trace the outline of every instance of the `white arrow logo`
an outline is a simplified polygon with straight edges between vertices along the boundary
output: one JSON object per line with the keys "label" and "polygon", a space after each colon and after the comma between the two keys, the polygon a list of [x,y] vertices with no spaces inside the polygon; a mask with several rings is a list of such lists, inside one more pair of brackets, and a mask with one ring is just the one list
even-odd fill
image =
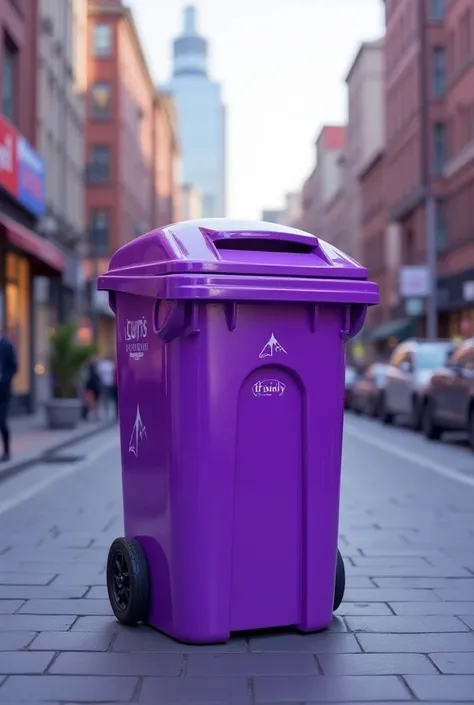
{"label": "white arrow logo", "polygon": [[281,346],[275,337],[273,332],[269,340],[265,345],[260,353],[259,358],[261,359],[267,357],[272,357],[276,353],[280,352],[286,354],[287,354],[286,350]]}

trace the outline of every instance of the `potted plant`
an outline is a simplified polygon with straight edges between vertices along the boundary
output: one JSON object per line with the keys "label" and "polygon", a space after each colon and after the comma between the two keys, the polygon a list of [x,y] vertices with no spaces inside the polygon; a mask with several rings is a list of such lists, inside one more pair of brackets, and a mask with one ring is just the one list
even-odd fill
{"label": "potted plant", "polygon": [[82,400],[79,391],[79,380],[80,374],[85,365],[91,360],[95,353],[95,346],[82,344],[77,342],[77,329],[75,323],[66,323],[58,326],[51,337],[50,342],[50,371],[53,381],[52,397],[46,405],[46,413],[49,427],[55,429],[74,429],[80,421],[82,408]]}

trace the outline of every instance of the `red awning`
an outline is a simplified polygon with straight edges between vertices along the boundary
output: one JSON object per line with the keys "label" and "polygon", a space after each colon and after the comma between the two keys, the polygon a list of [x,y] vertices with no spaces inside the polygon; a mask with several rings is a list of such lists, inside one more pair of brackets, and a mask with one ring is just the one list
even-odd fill
{"label": "red awning", "polygon": [[63,252],[49,241],[30,230],[8,216],[1,215],[0,218],[0,224],[8,241],[14,246],[33,257],[57,272],[63,271],[65,264],[65,256]]}

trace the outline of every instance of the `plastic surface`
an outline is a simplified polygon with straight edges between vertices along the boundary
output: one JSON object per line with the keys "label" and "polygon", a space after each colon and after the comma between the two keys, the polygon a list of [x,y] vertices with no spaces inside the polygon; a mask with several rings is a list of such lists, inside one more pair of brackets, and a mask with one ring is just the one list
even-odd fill
{"label": "plastic surface", "polygon": [[[363,326],[367,304],[377,302],[377,287],[363,280],[363,269],[355,264],[341,265],[333,289],[323,287],[331,281],[296,274],[307,265],[292,265],[294,253],[283,253],[281,263],[275,266],[273,296],[260,300],[258,285],[269,287],[266,276],[250,275],[257,293],[252,301],[250,284],[245,299],[239,298],[238,282],[248,275],[202,275],[201,289],[217,287],[224,280],[218,296],[203,298],[192,296],[157,302],[155,295],[138,295],[117,289],[120,276],[116,269],[120,260],[124,280],[131,276],[125,253],[138,251],[128,245],[112,259],[110,273],[102,278],[101,288],[113,287],[117,324],[118,369],[125,536],[138,538],[146,553],[150,572],[151,596],[150,624],[181,641],[199,643],[226,641],[233,631],[293,625],[304,632],[326,628],[332,618],[336,570],[344,389],[344,342]],[[182,274],[149,275],[145,255],[141,266],[135,256],[132,267],[141,267],[146,286],[153,280],[167,281]],[[323,271],[333,271],[331,264],[323,264],[320,242],[312,251],[296,255],[305,259],[316,256]],[[353,289],[345,287],[344,272],[355,270],[360,278]],[[307,292],[327,292],[319,302],[307,297]],[[233,300],[230,293],[232,282],[238,293]],[[281,275],[281,269],[291,269],[292,276]],[[267,253],[256,249],[255,258],[261,258]],[[300,282],[304,295],[295,296]]]}

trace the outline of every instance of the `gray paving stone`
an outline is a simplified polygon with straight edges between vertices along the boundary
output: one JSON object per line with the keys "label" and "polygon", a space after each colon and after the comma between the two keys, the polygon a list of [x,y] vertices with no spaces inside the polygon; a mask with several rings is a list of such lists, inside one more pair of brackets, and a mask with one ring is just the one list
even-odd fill
{"label": "gray paving stone", "polygon": [[90,588],[86,595],[86,599],[108,599],[107,587],[105,585],[101,586],[96,585]]}
{"label": "gray paving stone", "polygon": [[80,616],[78,620],[74,624],[73,631],[102,631],[106,630],[112,633],[118,633],[121,627],[115,617],[103,616]]}
{"label": "gray paving stone", "polygon": [[461,615],[462,619],[463,622],[472,630],[474,630],[474,615],[471,613],[467,614],[465,615],[467,616]]}
{"label": "gray paving stone", "polygon": [[255,637],[250,639],[250,650],[253,652],[289,652],[310,653],[314,654],[323,653],[356,653],[361,651],[361,650],[354,636],[350,634],[332,634],[323,632],[319,634],[292,634],[278,635]]}
{"label": "gray paving stone", "polygon": [[346,620],[350,631],[364,632],[403,633],[423,633],[460,632],[467,631],[467,627],[460,619],[450,616],[437,615],[433,616],[398,616],[376,617],[369,616],[365,617],[347,617]]}
{"label": "gray paving stone", "polygon": [[374,583],[379,587],[385,589],[399,588],[401,589],[405,588],[440,589],[463,589],[472,591],[474,594],[474,578],[451,578],[429,577],[418,578],[412,577],[405,577],[403,578],[374,578]]}
{"label": "gray paving stone", "polygon": [[186,670],[186,676],[240,676],[247,677],[259,675],[316,675],[318,671],[314,655],[303,653],[258,653],[224,654],[202,654],[194,653],[188,656]]}
{"label": "gray paving stone", "polygon": [[25,648],[36,636],[36,631],[0,631],[0,651],[12,651]]}
{"label": "gray paving stone", "polygon": [[377,702],[398,700],[402,701],[411,700],[411,695],[403,683],[396,676],[318,676],[314,677],[303,676],[261,677],[255,679],[255,703],[279,702],[283,703],[310,702],[324,703],[335,702]]}
{"label": "gray paving stone", "polygon": [[60,676],[45,675],[41,676],[11,676],[0,689],[0,701],[8,703],[19,701],[26,701],[29,705],[34,699],[42,701],[49,700],[64,701],[73,703],[79,697],[81,702],[97,703],[104,701],[130,702],[134,691],[137,685],[138,679],[133,677],[77,676]]}
{"label": "gray paving stone", "polygon": [[50,586],[7,585],[0,585],[0,599],[19,599],[23,600],[28,599],[59,599],[82,598],[87,588],[70,587],[58,588],[54,588]]}
{"label": "gray paving stone", "polygon": [[454,653],[450,654],[444,653],[433,653],[429,654],[430,659],[434,662],[441,672],[445,674],[470,674],[474,675],[474,651],[467,653]]}
{"label": "gray paving stone", "polygon": [[344,596],[344,602],[383,602],[420,601],[424,602],[429,601],[440,601],[441,599],[433,590],[411,589],[383,589],[374,587],[370,589],[352,589],[348,580],[346,592]]}
{"label": "gray paving stone", "polygon": [[318,656],[318,660],[325,675],[393,675],[416,674],[433,674],[437,673],[436,669],[425,655],[417,654],[401,654],[397,653],[387,654],[361,653],[363,654],[322,654]]}
{"label": "gray paving stone", "polygon": [[152,653],[143,654],[139,653],[119,653],[115,652],[101,653],[93,653],[72,652],[60,654],[50,670],[50,674],[79,675],[154,676],[179,677],[183,663],[183,655],[176,653],[162,654],[158,657]]}
{"label": "gray paving stone", "polygon": [[[118,635],[111,649],[115,652],[146,652],[150,651],[160,653],[187,653],[200,652],[223,653],[238,653],[247,652],[247,643],[242,639],[234,639],[224,644],[208,645],[188,645],[182,644],[169,638],[157,631],[145,627],[141,627],[134,629],[127,629],[119,626]],[[336,636],[346,636],[344,635],[333,635]]]}
{"label": "gray paving stone", "polygon": [[96,600],[74,599],[56,600],[52,599],[48,600],[33,600],[27,601],[19,611],[20,614],[55,615],[112,615],[112,610],[108,600]]}
{"label": "gray paving stone", "polygon": [[112,641],[114,634],[106,632],[102,633],[94,632],[72,631],[47,631],[39,634],[30,645],[30,650],[76,651],[85,652],[107,651]]}
{"label": "gray paving stone", "polygon": [[46,630],[59,631],[69,629],[77,617],[70,616],[34,615],[15,614],[13,615],[0,615],[0,631],[42,631]]}
{"label": "gray paving stone", "polygon": [[463,652],[474,650],[474,632],[464,633],[446,633],[440,634],[436,633],[414,634],[369,634],[359,633],[357,638],[364,652],[394,653],[417,653],[444,652]]}
{"label": "gray paving stone", "polygon": [[[343,602],[338,610],[337,609],[336,615],[341,616],[349,616],[368,615],[375,616],[392,615],[393,613],[387,604],[381,602],[367,603],[355,603],[349,602],[347,603]],[[404,602],[399,604],[405,604]]]}
{"label": "gray paving stone", "polygon": [[467,702],[472,703],[474,700],[474,675],[438,675],[436,676],[407,676],[406,681],[417,698],[421,700],[436,699],[440,700],[443,699],[453,702]]}
{"label": "gray paving stone", "polygon": [[16,600],[12,599],[8,600],[4,600],[0,599],[0,614],[14,614],[23,605],[24,601],[22,600]]}
{"label": "gray paving stone", "polygon": [[441,589],[434,589],[434,593],[438,596],[440,600],[447,601],[474,601],[474,589],[469,587],[467,588]]}
{"label": "gray paving stone", "polygon": [[377,565],[370,567],[353,568],[349,575],[370,577],[374,579],[384,577],[444,577],[448,578],[453,577],[473,577],[465,568],[447,567],[433,567],[427,564],[418,566],[412,565],[408,565],[396,567]]}
{"label": "gray paving stone", "polygon": [[21,573],[0,571],[0,585],[23,585],[27,586],[42,585],[48,585],[55,577],[55,572],[47,574],[41,574],[25,571],[27,572]]}
{"label": "gray paving stone", "polygon": [[474,615],[474,601],[472,602],[445,602],[411,603],[407,602],[397,603],[389,603],[391,608],[396,615],[453,615],[457,616],[468,615]]}
{"label": "gray paving stone", "polygon": [[0,658],[0,674],[4,675],[21,674],[41,674],[45,671],[55,655],[53,651],[37,653],[33,653],[28,651],[16,651],[8,652],[2,651]]}
{"label": "gray paving stone", "polygon": [[199,678],[182,678],[176,679],[154,678],[145,678],[138,702],[152,702],[156,705],[169,705],[177,703],[182,704],[191,703],[195,705],[221,705],[226,704],[245,705],[252,701],[247,679],[243,678],[222,678],[214,677],[210,678],[203,677]]}

